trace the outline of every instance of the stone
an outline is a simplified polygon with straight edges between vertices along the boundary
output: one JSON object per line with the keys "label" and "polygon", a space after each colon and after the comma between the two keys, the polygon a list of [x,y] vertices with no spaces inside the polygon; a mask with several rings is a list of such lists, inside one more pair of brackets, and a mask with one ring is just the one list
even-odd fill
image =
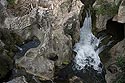
{"label": "stone", "polygon": [[5,19],[8,15],[7,10],[6,12],[6,7],[4,6],[4,2],[0,1],[0,25],[2,29],[4,27],[4,23]]}
{"label": "stone", "polygon": [[106,15],[103,15],[99,14],[101,15],[96,15],[96,28],[97,32],[107,29],[106,28],[107,21],[111,18],[110,17]]}
{"label": "stone", "polygon": [[109,71],[113,74],[117,73],[118,71],[118,69],[116,65],[111,65],[108,67],[108,71]]}
{"label": "stone", "polygon": [[[12,7],[8,6],[8,10],[12,12],[10,13],[6,13],[10,15],[8,15],[3,22],[4,27],[1,28],[7,29],[6,28],[19,36],[23,42],[24,43],[18,44],[21,45],[30,40],[35,36],[39,39],[41,43],[38,47],[29,49],[25,54],[18,59],[15,60],[15,64],[17,67],[17,71],[19,67],[20,68],[25,69],[27,73],[37,76],[38,78],[45,79],[49,79],[49,80],[53,78],[55,69],[54,70],[55,66],[61,66],[63,62],[69,62],[71,61],[73,57],[72,48],[75,43],[78,42],[79,38],[80,20],[79,21],[83,7],[83,5],[80,0],[32,0],[16,0]],[[54,57],[53,56],[59,57],[55,60],[50,59],[50,57]]]}
{"label": "stone", "polygon": [[118,13],[115,17],[114,15],[113,21],[116,21],[120,23],[125,23],[125,3],[124,5],[125,1],[123,0],[121,3],[121,5],[119,7]]}
{"label": "stone", "polygon": [[23,57],[18,60],[16,60],[16,65],[19,67],[23,67],[26,71],[28,73],[32,74],[32,75],[40,77],[42,79],[49,80],[53,77],[54,73],[54,62],[46,59],[44,57],[40,56],[33,56],[36,54],[32,52],[29,52],[31,53],[24,56],[26,57]]}
{"label": "stone", "polygon": [[6,45],[0,40],[0,46],[3,47]]}
{"label": "stone", "polygon": [[82,80],[83,79],[78,78],[80,77],[75,76],[71,78],[69,83],[83,83]]}
{"label": "stone", "polygon": [[[111,57],[107,62],[106,64],[105,62],[105,65],[107,69],[106,73],[107,71],[106,77],[107,83],[112,83],[115,79],[116,81],[117,75],[118,77],[120,72],[121,74],[121,72],[118,67],[116,63],[116,59],[119,57],[124,57],[125,55],[125,39],[123,39],[123,40],[119,42],[111,48],[109,52]],[[110,68],[110,72],[109,70]]]}
{"label": "stone", "polygon": [[115,45],[114,45],[110,51],[112,57],[116,57],[117,58],[119,56],[125,56],[125,39],[123,39],[123,40],[119,42]]}
{"label": "stone", "polygon": [[[7,83],[29,83],[25,80],[27,79],[23,76],[19,77],[18,77],[10,81],[6,82]],[[3,83],[4,83],[4,82],[3,81]]]}
{"label": "stone", "polygon": [[21,30],[31,25],[33,25],[31,24],[35,22],[36,10],[38,9],[33,9],[30,14],[22,16],[23,17],[15,17],[7,18],[5,19],[5,23],[6,27],[4,27],[12,30],[21,29]]}
{"label": "stone", "polygon": [[7,7],[8,3],[6,0],[0,0],[0,3],[5,7]]}
{"label": "stone", "polygon": [[109,19],[113,19],[111,20],[116,21],[120,23],[124,23],[125,16],[124,11],[125,13],[124,9],[125,10],[124,4],[124,0],[119,1],[121,0],[103,0],[105,1],[101,0],[103,1],[97,0],[96,1],[93,6],[94,9],[96,13],[96,20],[95,27],[96,25],[95,30],[97,30],[97,32],[101,31],[106,29],[106,24]]}

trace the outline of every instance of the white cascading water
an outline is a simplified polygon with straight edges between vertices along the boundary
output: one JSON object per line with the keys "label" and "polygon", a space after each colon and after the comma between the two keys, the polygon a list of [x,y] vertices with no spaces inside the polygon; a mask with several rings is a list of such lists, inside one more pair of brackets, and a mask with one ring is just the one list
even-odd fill
{"label": "white cascading water", "polygon": [[102,72],[102,68],[100,66],[99,68],[99,64],[101,63],[99,56],[99,53],[104,49],[102,48],[98,48],[101,40],[103,39],[101,38],[97,39],[93,34],[91,30],[92,30],[92,25],[91,14],[90,16],[87,12],[82,28],[80,30],[80,39],[78,43],[76,43],[74,47],[75,47],[74,50],[77,54],[76,55],[75,60],[74,58],[75,65],[76,63],[75,68],[78,70],[84,70],[85,66],[93,67],[94,69],[95,70],[99,72],[97,73],[101,73]]}

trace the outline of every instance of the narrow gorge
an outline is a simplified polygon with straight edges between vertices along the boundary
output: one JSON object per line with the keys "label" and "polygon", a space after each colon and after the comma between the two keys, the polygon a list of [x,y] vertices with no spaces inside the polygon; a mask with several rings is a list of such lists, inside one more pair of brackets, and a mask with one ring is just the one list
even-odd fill
{"label": "narrow gorge", "polygon": [[0,0],[0,83],[125,83],[125,0]]}

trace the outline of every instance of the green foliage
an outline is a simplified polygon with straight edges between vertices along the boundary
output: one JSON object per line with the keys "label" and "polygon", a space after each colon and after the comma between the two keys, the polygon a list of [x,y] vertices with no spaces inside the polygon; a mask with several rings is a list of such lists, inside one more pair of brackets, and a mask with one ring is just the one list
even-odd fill
{"label": "green foliage", "polygon": [[10,4],[14,4],[15,2],[15,0],[8,0],[6,1]]}
{"label": "green foliage", "polygon": [[99,16],[99,14],[112,16],[116,14],[117,14],[119,6],[119,5],[114,4],[116,3],[108,3],[100,0],[99,2],[100,6],[97,8],[95,8],[97,16],[98,14]]}
{"label": "green foliage", "polygon": [[118,57],[117,57],[116,61],[116,65],[122,70],[122,74],[121,72],[120,74],[114,82],[115,83],[125,83],[125,57],[120,56]]}
{"label": "green foliage", "polygon": [[125,83],[125,74],[124,76],[123,74],[119,76],[113,83]]}
{"label": "green foliage", "polygon": [[123,57],[119,56],[116,60],[116,63],[118,67],[121,67],[119,68],[123,71],[125,71],[125,57]]}

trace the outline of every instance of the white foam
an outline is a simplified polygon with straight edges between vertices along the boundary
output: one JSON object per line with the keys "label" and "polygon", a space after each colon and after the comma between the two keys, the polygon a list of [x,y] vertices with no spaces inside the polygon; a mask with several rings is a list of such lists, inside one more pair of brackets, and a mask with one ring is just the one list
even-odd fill
{"label": "white foam", "polygon": [[83,26],[80,30],[80,41],[77,43],[76,43],[74,47],[75,47],[74,50],[77,54],[74,60],[74,62],[78,65],[75,65],[75,68],[79,70],[80,70],[84,69],[86,65],[91,66],[93,66],[94,70],[96,70],[100,72],[101,72],[102,69],[99,67],[100,62],[101,63],[100,59],[98,55],[99,55],[99,51],[98,53],[95,49],[97,49],[99,45],[100,41],[99,39],[98,39],[93,35],[91,30],[92,28],[91,16],[88,16],[88,13],[84,21]]}

